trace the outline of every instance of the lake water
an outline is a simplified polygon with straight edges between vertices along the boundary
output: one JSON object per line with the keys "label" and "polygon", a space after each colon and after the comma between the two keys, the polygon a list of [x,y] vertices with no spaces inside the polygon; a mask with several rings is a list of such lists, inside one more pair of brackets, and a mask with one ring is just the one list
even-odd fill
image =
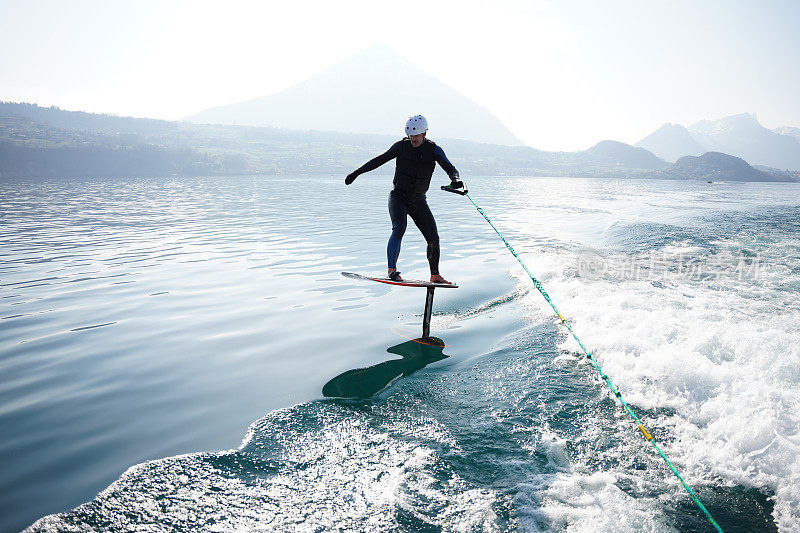
{"label": "lake water", "polygon": [[[83,180],[0,181],[0,530],[189,530],[352,530],[710,531],[708,523],[589,366],[522,270],[467,199],[432,189],[428,196],[442,239],[442,273],[461,288],[436,291],[431,331],[447,345],[440,350],[408,341],[420,335],[425,291],[347,280],[340,271],[383,274],[390,225],[386,208],[390,177],[367,174],[346,188],[341,177],[281,176]],[[800,185],[508,177],[468,179],[472,196],[502,231],[725,531],[796,531],[800,511]],[[398,266],[410,278],[427,276],[423,238],[410,223]],[[360,367],[345,383],[364,398],[323,398],[322,388],[333,377]]]}

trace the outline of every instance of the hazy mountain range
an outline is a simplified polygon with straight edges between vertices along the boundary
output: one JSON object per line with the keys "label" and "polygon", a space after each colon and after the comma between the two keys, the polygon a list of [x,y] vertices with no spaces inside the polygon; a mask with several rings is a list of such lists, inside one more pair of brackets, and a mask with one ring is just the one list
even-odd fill
{"label": "hazy mountain range", "polygon": [[[385,46],[377,44],[352,56],[299,84],[278,93],[239,103],[225,105],[202,111],[185,119],[197,123],[232,124],[276,127],[297,130],[332,131],[399,135],[406,117],[421,112],[431,120],[431,137],[461,139],[490,144],[518,146],[523,144],[489,111],[426,73]],[[800,129],[786,126],[772,130],[762,127],[754,115],[744,113],[715,120],[703,120],[687,128],[677,124],[666,124],[634,145],[672,163],[684,156],[699,156],[707,152],[719,152],[742,158],[752,164],[782,169],[800,170]],[[651,161],[642,168],[655,168],[659,166]]]}
{"label": "hazy mountain range", "polygon": [[708,152],[721,152],[742,158],[752,164],[782,169],[800,170],[800,129],[792,127],[784,127],[770,130],[760,125],[755,115],[746,113],[727,117],[717,120],[703,120],[687,128],[676,124],[665,124],[657,131],[638,142],[635,146],[645,148],[665,160],[674,161],[684,156],[696,156]]}
{"label": "hazy mountain range", "polygon": [[523,144],[489,111],[423,71],[385,46],[377,44],[354,55],[299,84],[283,91],[244,102],[228,104],[202,111],[184,119],[196,123],[232,124],[275,127],[288,129],[402,135],[406,118],[421,113],[428,118],[432,136],[503,145],[519,146]]}
{"label": "hazy mountain range", "polygon": [[448,87],[382,45],[375,45],[284,91],[245,102],[213,108],[189,117],[194,123],[95,114],[22,103],[0,102],[0,176],[134,175],[153,174],[331,173],[349,172],[402,137],[405,118],[421,112],[431,120],[430,137],[441,143],[462,174],[499,174],[750,181],[800,181],[800,128],[786,126],[771,131],[761,126],[754,115],[740,114],[714,121],[704,120],[688,128],[668,123],[633,146],[607,139],[586,150],[571,152],[547,152],[524,146],[503,124],[486,109]]}
{"label": "hazy mountain range", "polygon": [[[385,135],[305,131],[249,126],[207,125],[76,112],[28,104],[0,102],[0,177],[73,176],[85,177],[234,174],[318,174],[343,176],[386,149],[401,135]],[[755,169],[741,159],[723,153],[684,158],[672,165],[645,149],[614,141],[603,141],[588,149],[572,152],[547,152],[524,146],[506,146],[435,137],[463,176],[522,175],[616,178],[764,181],[800,181],[800,172],[781,172],[774,169]],[[391,174],[394,166],[386,165],[375,174]]]}

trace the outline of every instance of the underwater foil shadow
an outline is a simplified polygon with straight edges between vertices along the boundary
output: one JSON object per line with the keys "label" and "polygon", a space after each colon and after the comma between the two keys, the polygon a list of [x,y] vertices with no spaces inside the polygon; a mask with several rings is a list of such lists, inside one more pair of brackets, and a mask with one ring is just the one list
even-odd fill
{"label": "underwater foil shadow", "polygon": [[443,353],[444,343],[441,339],[430,337],[423,342],[419,340],[412,340],[387,348],[388,353],[400,355],[402,359],[389,360],[369,367],[349,370],[335,377],[323,386],[322,393],[324,397],[356,398],[366,398],[378,393],[397,378],[408,376],[431,363],[450,357]]}

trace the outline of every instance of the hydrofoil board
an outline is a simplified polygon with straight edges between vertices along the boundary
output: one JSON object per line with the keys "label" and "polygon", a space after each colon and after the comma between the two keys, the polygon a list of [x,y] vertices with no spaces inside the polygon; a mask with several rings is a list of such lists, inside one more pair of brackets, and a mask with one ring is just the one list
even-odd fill
{"label": "hydrofoil board", "polygon": [[436,283],[428,281],[403,279],[403,281],[393,281],[387,277],[383,278],[366,276],[359,274],[347,272],[342,272],[342,275],[350,278],[364,280],[400,286],[415,287],[440,288],[458,288],[458,285],[454,283]]}

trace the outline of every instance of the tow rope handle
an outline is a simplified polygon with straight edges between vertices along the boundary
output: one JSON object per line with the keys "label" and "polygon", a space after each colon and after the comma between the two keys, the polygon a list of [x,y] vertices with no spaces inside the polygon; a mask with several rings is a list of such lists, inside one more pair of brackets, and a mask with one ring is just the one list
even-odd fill
{"label": "tow rope handle", "polygon": [[460,195],[467,195],[468,191],[466,183],[462,181],[458,181],[455,183],[460,183],[462,188],[455,188],[449,185],[445,186],[441,186],[441,190],[448,192],[454,193]]}

